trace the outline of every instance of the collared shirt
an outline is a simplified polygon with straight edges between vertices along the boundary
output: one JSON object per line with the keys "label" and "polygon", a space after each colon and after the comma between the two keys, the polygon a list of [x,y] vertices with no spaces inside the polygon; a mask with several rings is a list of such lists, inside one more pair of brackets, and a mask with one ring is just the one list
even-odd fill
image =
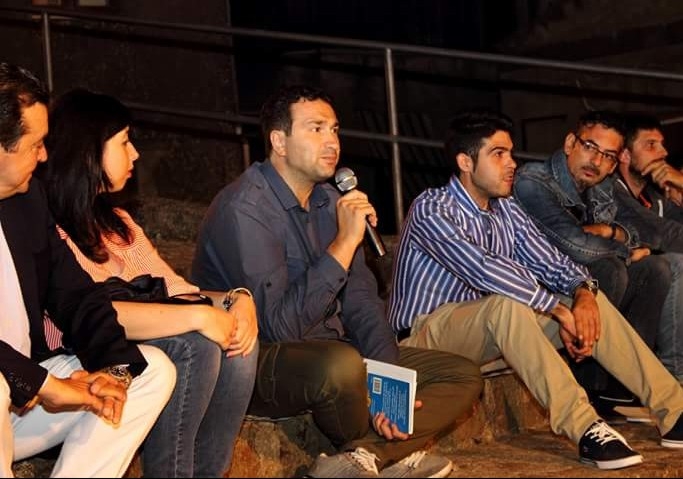
{"label": "collared shirt", "polygon": [[29,331],[29,320],[23,298],[15,265],[1,223],[0,226],[0,302],[2,309],[0,316],[0,341],[4,341],[26,357],[30,357],[31,351],[31,343]]}
{"label": "collared shirt", "polygon": [[620,192],[624,192],[635,199],[644,207],[654,212],[658,217],[663,218],[668,216],[665,213],[665,203],[669,203],[667,205],[668,209],[672,207],[679,210],[679,214],[677,219],[681,218],[680,212],[683,211],[680,207],[674,205],[659,191],[648,182],[637,197],[635,196],[622,176],[618,175],[615,182],[615,196],[618,201]]}
{"label": "collared shirt", "polygon": [[142,274],[164,277],[169,295],[199,292],[199,288],[189,283],[174,271],[168,263],[162,259],[157,250],[141,228],[126,211],[116,207],[115,211],[130,230],[131,242],[126,241],[115,235],[102,235],[102,242],[109,256],[106,262],[98,263],[85,256],[65,231],[58,226],[59,235],[67,244],[74,254],[79,264],[91,277],[95,282],[103,282],[114,275],[128,281]]}
{"label": "collared shirt", "polygon": [[200,228],[191,279],[203,289],[226,289],[238,286],[247,287],[253,292],[258,314],[260,339],[267,342],[301,341],[317,339],[349,340],[365,357],[393,362],[397,361],[398,353],[395,337],[386,320],[383,303],[377,292],[377,282],[365,262],[362,248],[358,248],[348,272],[327,252],[327,248],[337,235],[336,206],[339,193],[325,182],[315,185],[310,196],[308,208],[303,208],[292,191],[269,161],[254,164],[234,182],[224,188],[214,199]]}
{"label": "collared shirt", "polygon": [[640,229],[638,233],[643,242],[647,243],[652,250],[669,253],[683,253],[683,209],[665,196],[659,188],[651,182],[647,183],[638,197],[634,195],[623,178],[619,177],[615,183],[614,196],[620,210],[627,208],[640,215],[642,219],[641,223],[650,225]]}
{"label": "collared shirt", "polygon": [[590,278],[587,270],[556,249],[538,229],[534,223],[511,197],[490,200],[490,211],[479,208],[455,175],[446,186],[425,191],[413,202],[402,231],[395,260],[390,301],[389,319],[396,333],[410,328],[418,315],[430,313],[443,304],[476,300],[490,294],[500,294],[516,300],[538,311],[550,312],[560,300],[552,292],[571,295],[580,283]]}
{"label": "collared shirt", "polygon": [[[115,235],[104,235],[101,239],[110,257],[103,263],[98,263],[84,255],[70,237],[61,227],[57,226],[60,237],[67,243],[79,264],[90,276],[95,282],[102,282],[115,275],[129,282],[138,275],[147,274],[164,277],[169,295],[198,292],[199,288],[187,282],[172,269],[160,256],[156,248],[151,242],[142,229],[125,210],[117,208],[116,212],[122,220],[130,229],[131,239],[130,243]],[[53,351],[62,345],[62,334],[46,314],[44,319],[46,340],[49,348]]]}
{"label": "collared shirt", "polygon": [[47,205],[46,196],[38,180],[32,179],[27,192],[0,200],[0,221],[14,262],[29,323],[31,343],[31,357],[27,358],[0,339],[0,372],[8,383],[13,406],[21,408],[36,395],[49,373],[38,363],[59,353],[50,352],[45,343],[42,313],[47,310],[64,335],[70,348],[77,352],[84,370],[95,371],[114,364],[130,364],[130,372],[136,376],[144,370],[147,364],[140,350],[134,343],[126,341],[124,329],[118,322],[105,288],[96,284],[78,265],[71,252],[58,235]]}

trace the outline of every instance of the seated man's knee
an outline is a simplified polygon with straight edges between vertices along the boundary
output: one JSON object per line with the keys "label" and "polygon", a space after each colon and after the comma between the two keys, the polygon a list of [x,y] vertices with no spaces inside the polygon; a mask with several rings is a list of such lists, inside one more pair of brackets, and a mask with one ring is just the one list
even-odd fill
{"label": "seated man's knee", "polygon": [[359,353],[356,349],[345,343],[341,342],[331,341],[330,345],[320,357],[316,364],[312,365],[321,384],[325,384],[325,389],[329,392],[342,392],[346,390],[351,390],[359,385],[365,385],[366,379],[366,375],[365,366]]}
{"label": "seated man's knee", "polygon": [[526,305],[516,300],[506,296],[495,294],[497,295],[491,295],[487,301],[489,307],[500,313],[491,315],[490,319],[497,321],[508,321],[506,322],[517,321],[514,319],[520,315],[533,315],[534,313],[533,309]]}
{"label": "seated man's knee", "polygon": [[677,280],[683,276],[683,254],[679,253],[667,253],[663,255],[669,264],[672,276],[672,281]]}
{"label": "seated man's knee", "polygon": [[672,268],[667,258],[663,255],[652,255],[645,258],[650,264],[649,268],[650,274],[649,276],[651,281],[656,284],[670,284],[672,279]]}
{"label": "seated man's knee", "polygon": [[593,277],[598,280],[600,289],[614,304],[619,305],[626,291],[629,281],[629,272],[627,266],[621,258],[613,257],[598,260],[589,266],[590,271]]}

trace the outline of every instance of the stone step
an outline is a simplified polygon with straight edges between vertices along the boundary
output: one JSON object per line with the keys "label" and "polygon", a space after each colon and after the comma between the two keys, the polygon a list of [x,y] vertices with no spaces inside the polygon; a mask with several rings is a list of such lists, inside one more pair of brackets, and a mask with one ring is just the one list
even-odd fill
{"label": "stone step", "polygon": [[[590,477],[683,477],[683,452],[660,447],[658,430],[649,424],[629,424],[616,427],[626,438],[632,447],[644,455],[644,463],[636,467],[610,471],[601,471],[579,462],[576,446],[564,437],[553,434],[549,429],[546,415],[513,373],[486,378],[481,401],[476,404],[470,416],[434,444],[430,452],[446,456],[454,462],[454,468],[449,477],[545,477],[549,478]],[[281,421],[245,421],[236,444],[232,467],[224,477],[301,477],[320,452],[334,453],[331,445],[313,423],[310,414]],[[15,477],[49,477],[54,460],[35,458],[14,464]],[[141,477],[140,457],[136,457],[125,477]]]}
{"label": "stone step", "polygon": [[[236,443],[232,466],[225,477],[293,477],[303,475],[321,451],[330,454],[335,452],[329,441],[316,427],[310,414],[275,421],[247,419],[244,423]],[[461,449],[490,444],[501,438],[531,430],[547,430],[547,417],[515,374],[502,374],[486,379],[481,399],[474,407],[470,415],[453,429],[445,434],[433,446],[434,451],[444,454],[450,454]],[[15,477],[47,477],[54,464],[53,459],[34,458],[14,464]],[[140,458],[136,456],[125,477],[141,477]]]}
{"label": "stone step", "polygon": [[[244,424],[236,445],[233,464],[228,477],[287,477],[302,476],[320,452],[335,453],[327,438],[320,433],[309,414],[280,421],[247,420]],[[455,451],[462,448],[491,443],[499,438],[534,429],[547,429],[547,416],[514,374],[504,374],[486,379],[481,401],[476,404],[470,416],[466,418],[452,430],[448,432],[433,445],[436,451]]]}

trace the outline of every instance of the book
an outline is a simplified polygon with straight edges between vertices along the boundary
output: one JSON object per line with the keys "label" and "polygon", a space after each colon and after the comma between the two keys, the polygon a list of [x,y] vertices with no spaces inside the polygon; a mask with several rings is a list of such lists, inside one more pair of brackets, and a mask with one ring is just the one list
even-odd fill
{"label": "book", "polygon": [[380,361],[369,359],[364,359],[367,371],[367,382],[370,412],[372,416],[379,412],[384,412],[391,422],[396,424],[400,432],[413,433],[414,407],[417,383],[417,374],[416,370]]}

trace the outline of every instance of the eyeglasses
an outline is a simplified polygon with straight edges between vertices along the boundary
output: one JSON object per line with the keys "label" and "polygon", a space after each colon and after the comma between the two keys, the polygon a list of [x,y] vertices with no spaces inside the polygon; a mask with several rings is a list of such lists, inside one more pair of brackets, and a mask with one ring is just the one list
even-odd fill
{"label": "eyeglasses", "polygon": [[592,155],[599,155],[602,160],[606,160],[612,163],[612,164],[617,163],[618,159],[617,155],[614,153],[604,151],[599,148],[597,144],[590,140],[585,140],[580,137],[577,133],[574,133],[574,136],[581,146],[584,152],[588,153]]}

